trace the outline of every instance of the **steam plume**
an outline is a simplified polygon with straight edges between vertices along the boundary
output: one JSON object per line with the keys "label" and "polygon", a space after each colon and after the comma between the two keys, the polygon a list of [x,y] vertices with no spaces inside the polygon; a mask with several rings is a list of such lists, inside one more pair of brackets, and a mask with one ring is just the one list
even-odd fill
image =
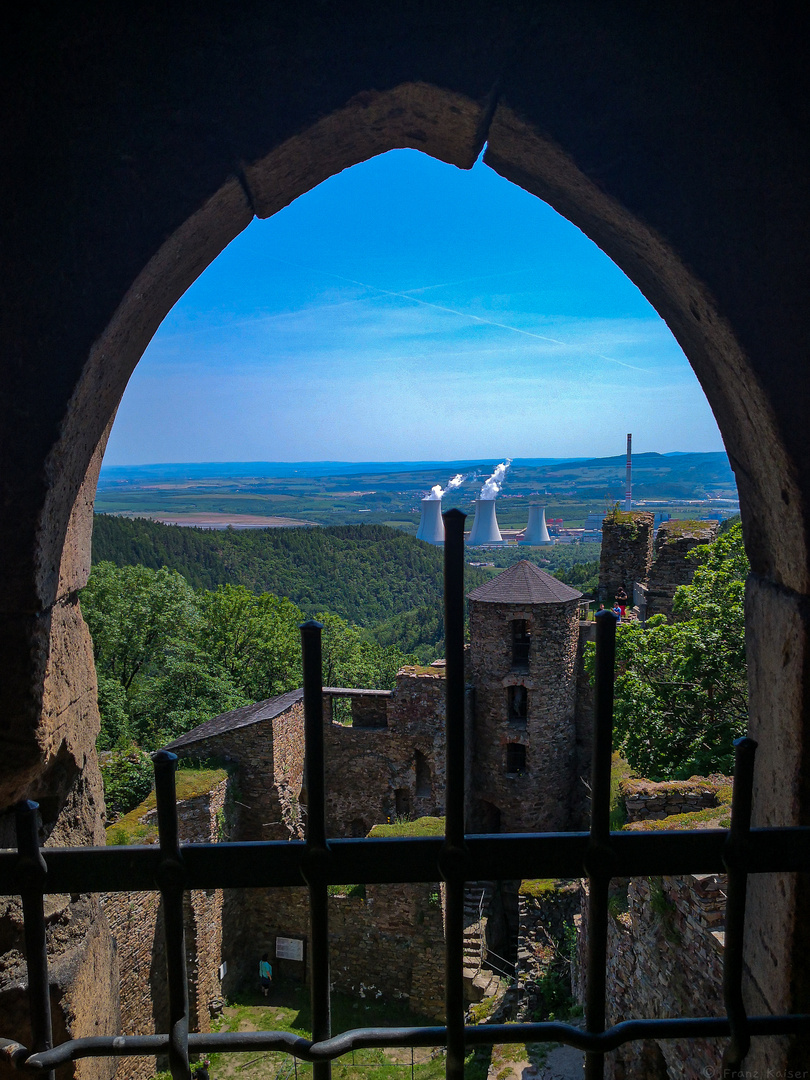
{"label": "steam plume", "polygon": [[485,483],[480,492],[479,499],[488,501],[494,500],[500,491],[506,472],[512,463],[511,459],[507,459],[496,467],[493,473]]}
{"label": "steam plume", "polygon": [[433,501],[441,500],[444,494],[460,486],[465,478],[463,474],[458,474],[449,481],[446,489],[444,489],[438,484],[433,486],[430,493],[427,498]]}

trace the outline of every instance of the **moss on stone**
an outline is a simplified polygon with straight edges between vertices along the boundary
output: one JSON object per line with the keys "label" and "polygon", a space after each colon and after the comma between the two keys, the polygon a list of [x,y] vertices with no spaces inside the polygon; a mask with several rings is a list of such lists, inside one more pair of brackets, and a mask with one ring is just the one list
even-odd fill
{"label": "moss on stone", "polygon": [[428,836],[443,835],[445,828],[445,817],[427,817],[411,820],[401,820],[391,823],[375,825],[367,835],[378,838]]}
{"label": "moss on stone", "polygon": [[700,539],[704,534],[708,537],[712,530],[713,522],[702,521],[693,519],[671,519],[664,524],[664,534],[667,538],[676,539],[683,536],[693,536]]}
{"label": "moss on stone", "polygon": [[567,880],[559,879],[528,879],[521,881],[518,894],[535,898],[547,897],[561,890],[562,887],[568,884]]}
{"label": "moss on stone", "polygon": [[718,828],[729,829],[731,820],[732,785],[728,783],[717,787],[716,796],[718,805],[695,811],[672,815],[659,820],[646,820],[631,823],[625,826],[625,831],[667,831],[680,829],[684,830]]}
{"label": "moss on stone", "polygon": [[[154,789],[141,804],[106,829],[107,846],[123,846],[156,843],[158,838],[157,824],[147,823],[142,820],[150,811],[156,809],[156,797]],[[176,775],[177,803],[206,794],[227,778],[227,770],[218,768],[178,768]]]}

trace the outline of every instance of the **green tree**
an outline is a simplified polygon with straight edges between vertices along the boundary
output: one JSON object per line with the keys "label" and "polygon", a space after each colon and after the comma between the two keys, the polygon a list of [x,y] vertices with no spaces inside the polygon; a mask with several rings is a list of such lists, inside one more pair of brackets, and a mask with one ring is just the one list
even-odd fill
{"label": "green tree", "polygon": [[255,595],[244,586],[224,585],[211,592],[199,593],[199,602],[202,621],[199,644],[209,661],[250,701],[261,700],[301,686],[300,623],[305,619],[301,610],[289,600],[266,593]]}
{"label": "green tree", "polygon": [[403,653],[394,645],[385,646],[366,639],[358,628],[351,626],[338,616],[322,612],[316,617],[324,626],[322,638],[323,670],[323,684],[327,686],[341,686],[349,688],[389,689],[394,687],[397,670],[405,664],[414,662],[415,658]]}
{"label": "green tree", "polygon": [[714,771],[730,772],[733,762],[733,740],[745,733],[747,717],[747,680],[744,635],[744,581],[749,569],[738,524],[720,536],[713,544],[699,547],[692,554],[698,565],[691,585],[678,588],[674,604],[675,621],[669,624],[663,616],[650,617],[645,627],[628,621],[617,628],[617,668],[614,718],[615,746],[636,770],[650,779],[681,779]]}
{"label": "green tree", "polygon": [[129,730],[136,734],[142,745],[156,749],[213,717],[251,703],[254,699],[246,695],[230,677],[202,651],[196,640],[176,641],[167,652],[160,670],[143,683],[139,693],[130,706]]}
{"label": "green tree", "polygon": [[103,780],[107,813],[117,817],[136,807],[151,791],[153,784],[153,766],[150,756],[142,751],[134,744],[117,746],[101,763],[101,771]]}
{"label": "green tree", "polygon": [[140,673],[153,662],[180,627],[189,625],[196,613],[196,601],[194,593],[180,574],[165,567],[159,570],[151,570],[143,566],[116,567],[113,563],[99,563],[93,570],[81,597],[82,613],[91,633],[97,670],[106,676],[114,679],[129,693]]}
{"label": "green tree", "polygon": [[166,568],[151,570],[142,566],[117,567],[111,563],[99,563],[93,570],[81,597],[82,613],[91,633],[99,682],[99,703],[102,723],[100,748],[105,749],[132,736],[130,721],[133,701],[137,698],[143,684],[163,662],[166,654],[200,619],[195,594],[180,574]]}

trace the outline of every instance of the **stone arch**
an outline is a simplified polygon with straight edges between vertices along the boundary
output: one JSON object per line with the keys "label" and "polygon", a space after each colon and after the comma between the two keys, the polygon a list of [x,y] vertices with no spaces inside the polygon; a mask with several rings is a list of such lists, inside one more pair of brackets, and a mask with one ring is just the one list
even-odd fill
{"label": "stone arch", "polygon": [[432,793],[432,779],[430,763],[427,756],[418,749],[414,749],[414,756],[415,788],[415,795],[419,798],[430,797]]}
{"label": "stone arch", "polygon": [[368,827],[362,818],[354,818],[349,824],[347,835],[352,838],[365,838],[368,834]]}
{"label": "stone arch", "polygon": [[[55,842],[98,840],[98,776],[93,770],[94,678],[89,643],[74,599],[88,572],[92,496],[105,439],[128,376],[167,308],[239,230],[341,168],[394,146],[411,146],[464,168],[487,142],[485,162],[559,210],[606,251],[663,315],[687,354],[715,412],[737,475],[752,573],[748,588],[752,734],[763,739],[757,766],[756,821],[765,825],[807,822],[809,682],[810,380],[800,366],[808,337],[805,190],[808,151],[803,116],[807,75],[799,55],[807,24],[786,11],[777,18],[750,5],[735,12],[731,35],[725,5],[690,15],[679,5],[640,21],[632,4],[621,10],[583,1],[572,5],[483,5],[472,18],[468,6],[449,2],[426,18],[420,5],[358,12],[320,7],[290,22],[216,4],[176,25],[169,13],[153,24],[105,9],[90,27],[81,19],[28,25],[38,60],[20,51],[9,67],[8,140],[20,166],[8,172],[8,274],[2,342],[9,369],[0,427],[9,449],[0,478],[5,515],[0,527],[2,636],[3,804],[57,790],[77,824],[53,827]],[[752,886],[750,947],[758,1000],[778,1010],[809,987],[790,959],[806,946],[808,897],[787,880],[777,889]]]}

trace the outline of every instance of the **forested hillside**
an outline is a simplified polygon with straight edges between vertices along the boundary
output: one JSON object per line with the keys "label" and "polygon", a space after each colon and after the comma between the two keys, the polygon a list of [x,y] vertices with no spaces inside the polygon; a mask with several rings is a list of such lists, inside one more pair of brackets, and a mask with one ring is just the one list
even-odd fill
{"label": "forested hillside", "polygon": [[[154,750],[215,715],[301,686],[300,624],[305,616],[291,601],[267,593],[256,595],[240,585],[219,586],[215,591],[193,590],[177,571],[100,562],[93,569],[87,586],[80,595],[81,610],[92,636],[98,684],[101,725],[98,747],[113,752],[102,766],[108,810],[115,813],[129,810],[151,787],[152,765],[145,752]],[[322,612],[324,684],[391,689],[398,669],[412,659],[393,646],[384,647],[363,638],[359,630],[333,614]]]}
{"label": "forested hillside", "polygon": [[[308,617],[327,610],[360,627],[382,644],[395,644],[425,660],[441,655],[443,637],[442,612],[442,551],[397,530],[377,525],[365,525],[310,528],[211,531],[164,525],[147,520],[95,515],[92,562],[110,561],[119,566],[142,565],[156,570],[165,566],[180,573],[193,588],[212,589],[225,584],[242,585],[255,594],[269,593],[290,599]],[[467,567],[466,582],[470,590],[489,579],[483,572]],[[379,639],[374,630],[381,623]]]}

